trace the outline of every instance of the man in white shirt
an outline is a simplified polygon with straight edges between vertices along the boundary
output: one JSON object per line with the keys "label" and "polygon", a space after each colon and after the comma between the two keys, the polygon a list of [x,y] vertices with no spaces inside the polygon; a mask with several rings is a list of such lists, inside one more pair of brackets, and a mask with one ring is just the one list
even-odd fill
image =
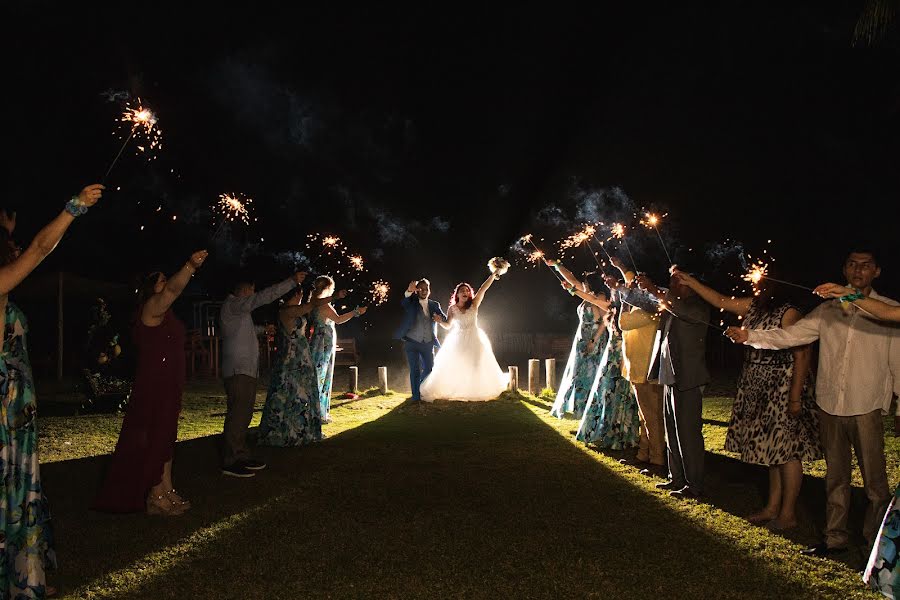
{"label": "man in white shirt", "polygon": [[[827,464],[826,479],[827,506],[824,542],[804,550],[804,554],[822,556],[844,550],[850,541],[847,526],[851,488],[851,446],[855,452],[863,477],[869,505],[864,522],[863,534],[871,545],[892,494],[887,482],[882,415],[887,414],[893,395],[900,393],[900,327],[874,318],[850,303],[829,299],[793,325],[783,329],[749,331],[732,327],[726,333],[733,341],[762,349],[781,349],[804,345],[819,340],[819,365],[816,384],[817,403],[820,410],[820,434]],[[881,271],[874,252],[860,249],[849,253],[842,270],[850,285],[864,295],[895,306],[899,303],[877,294],[871,285]]]}

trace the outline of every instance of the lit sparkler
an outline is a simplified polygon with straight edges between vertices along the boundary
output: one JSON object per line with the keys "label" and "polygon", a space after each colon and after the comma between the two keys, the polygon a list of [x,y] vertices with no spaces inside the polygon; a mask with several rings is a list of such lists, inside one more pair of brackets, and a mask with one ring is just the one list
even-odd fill
{"label": "lit sparkler", "polygon": [[142,138],[146,141],[137,147],[140,152],[151,154],[150,159],[155,158],[155,151],[162,148],[162,131],[157,127],[158,119],[155,113],[143,105],[139,97],[135,108],[128,104],[118,121],[123,124],[127,124],[129,131],[119,151],[101,180],[105,181],[122,154],[129,141],[134,137]]}
{"label": "lit sparkler", "polygon": [[782,280],[770,277],[767,272],[768,264],[759,261],[747,270],[742,279],[751,283],[754,287],[754,295],[759,295],[759,290],[757,287],[761,280],[763,279],[795,287],[812,292],[813,288]]}
{"label": "lit sparkler", "polygon": [[647,212],[644,219],[639,222],[648,228],[652,227],[656,232],[659,240],[670,264],[673,264],[665,243],[662,238],[658,228],[658,225],[661,219],[668,215],[659,216],[655,214]]}
{"label": "lit sparkler", "polygon": [[390,290],[390,286],[385,280],[377,280],[372,283],[370,291],[370,295],[373,305],[378,306],[387,302]]}
{"label": "lit sparkler", "polygon": [[630,249],[626,236],[626,227],[621,223],[614,223],[612,226],[610,231],[611,235],[607,240],[612,239],[616,239],[621,240],[625,247],[633,266],[634,271],[637,272],[636,262]]}

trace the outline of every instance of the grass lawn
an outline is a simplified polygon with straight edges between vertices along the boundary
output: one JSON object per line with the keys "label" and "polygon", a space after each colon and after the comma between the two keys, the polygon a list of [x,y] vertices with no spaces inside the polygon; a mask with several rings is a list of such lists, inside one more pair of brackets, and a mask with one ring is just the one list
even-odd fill
{"label": "grass lawn", "polygon": [[[195,508],[178,518],[99,514],[87,510],[117,436],[122,418],[111,416],[42,417],[40,424],[44,482],[53,508],[60,570],[51,580],[65,598],[425,598],[448,597],[485,598],[878,598],[863,588],[854,569],[840,562],[800,557],[796,542],[747,525],[736,514],[759,499],[757,488],[734,479],[731,459],[710,460],[714,487],[722,491],[707,504],[679,503],[653,488],[654,481],[619,463],[617,453],[598,453],[570,440],[574,422],[549,418],[545,400],[512,394],[490,403],[408,404],[401,395],[373,395],[336,404],[326,440],[311,447],[258,450],[270,466],[253,479],[237,480],[219,475],[215,437],[223,425],[224,397],[217,385],[186,393],[175,466],[176,485],[192,500]],[[705,419],[728,422],[726,400],[709,401]],[[720,431],[725,425],[710,424],[705,431],[709,450],[721,452]]]}

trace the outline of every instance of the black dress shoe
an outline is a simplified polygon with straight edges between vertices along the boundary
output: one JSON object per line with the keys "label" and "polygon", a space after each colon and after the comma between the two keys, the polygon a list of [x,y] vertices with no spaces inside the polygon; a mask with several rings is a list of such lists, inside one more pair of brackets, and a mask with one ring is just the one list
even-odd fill
{"label": "black dress shoe", "polygon": [[847,550],[846,548],[836,548],[828,547],[825,543],[821,543],[814,546],[802,549],[800,552],[802,555],[809,556],[825,557],[831,555],[843,552]]}
{"label": "black dress shoe", "polygon": [[643,468],[638,472],[642,475],[649,477],[658,477],[665,478],[667,474],[665,468],[661,466],[651,464],[647,467]]}
{"label": "black dress shoe", "polygon": [[699,500],[702,498],[702,494],[693,490],[690,487],[686,486],[679,490],[674,490],[669,492],[670,496],[677,499],[682,500],[686,499]]}
{"label": "black dress shoe", "polygon": [[679,490],[684,488],[684,484],[676,484],[670,480],[665,482],[659,483],[654,486],[658,489],[671,491],[674,490]]}

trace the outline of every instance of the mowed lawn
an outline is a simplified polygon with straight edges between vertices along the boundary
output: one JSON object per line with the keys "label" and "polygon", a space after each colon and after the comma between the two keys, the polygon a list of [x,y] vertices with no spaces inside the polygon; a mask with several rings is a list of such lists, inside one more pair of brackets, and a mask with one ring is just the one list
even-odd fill
{"label": "mowed lawn", "polygon": [[[175,468],[176,486],[193,501],[194,509],[178,518],[99,514],[88,509],[121,425],[118,415],[40,418],[43,478],[53,511],[60,568],[51,580],[65,598],[526,598],[878,598],[861,586],[856,555],[843,562],[802,557],[797,553],[804,536],[814,537],[820,499],[814,488],[809,496],[809,531],[789,539],[746,524],[739,516],[761,501],[760,472],[748,470],[720,452],[729,399],[709,399],[705,413],[710,479],[709,503],[677,502],[652,487],[656,481],[617,461],[629,453],[599,453],[570,440],[575,421],[550,418],[546,400],[516,393],[488,403],[409,404],[402,395],[371,393],[357,400],[336,402],[326,441],[310,447],[258,450],[270,466],[251,480],[222,477],[218,470],[216,437],[224,418],[224,397],[218,386],[194,386],[185,397]],[[892,484],[899,476],[897,439],[890,435]],[[811,464],[806,487],[815,488],[820,467]]]}

